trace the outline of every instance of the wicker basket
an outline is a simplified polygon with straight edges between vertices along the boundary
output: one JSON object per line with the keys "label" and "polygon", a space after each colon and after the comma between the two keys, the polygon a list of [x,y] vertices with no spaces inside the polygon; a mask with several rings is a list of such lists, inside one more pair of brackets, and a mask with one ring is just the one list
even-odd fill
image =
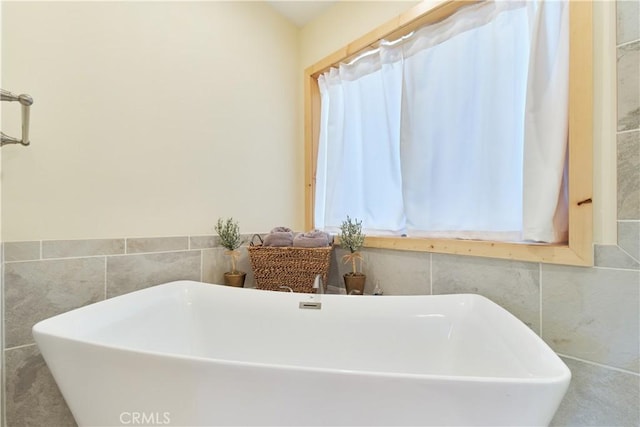
{"label": "wicker basket", "polygon": [[291,288],[295,292],[314,293],[313,285],[315,277],[319,274],[322,278],[322,283],[326,287],[330,264],[332,247],[309,248],[293,247],[265,247],[261,245],[253,245],[248,247],[252,267],[255,279],[256,288],[260,289],[280,291],[288,291],[284,286]]}

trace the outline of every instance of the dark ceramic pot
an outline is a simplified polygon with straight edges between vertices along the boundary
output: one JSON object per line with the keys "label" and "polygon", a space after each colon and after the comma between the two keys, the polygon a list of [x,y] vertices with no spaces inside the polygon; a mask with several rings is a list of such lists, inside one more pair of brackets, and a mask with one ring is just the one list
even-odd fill
{"label": "dark ceramic pot", "polygon": [[364,292],[365,283],[366,279],[366,275],[359,273],[347,273],[343,275],[347,295],[362,295]]}
{"label": "dark ceramic pot", "polygon": [[243,287],[247,273],[241,272],[234,273],[228,272],[224,274],[224,284],[228,286],[239,287]]}

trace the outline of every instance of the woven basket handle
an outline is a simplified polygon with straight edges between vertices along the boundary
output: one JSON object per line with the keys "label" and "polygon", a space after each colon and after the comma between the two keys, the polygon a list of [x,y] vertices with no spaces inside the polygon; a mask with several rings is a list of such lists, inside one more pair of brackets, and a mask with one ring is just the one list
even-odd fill
{"label": "woven basket handle", "polygon": [[[254,234],[251,239],[250,242],[250,246],[260,246],[263,244],[263,240],[261,236],[258,234]],[[260,242],[259,245],[256,245],[254,242],[254,241],[256,237],[258,238]]]}

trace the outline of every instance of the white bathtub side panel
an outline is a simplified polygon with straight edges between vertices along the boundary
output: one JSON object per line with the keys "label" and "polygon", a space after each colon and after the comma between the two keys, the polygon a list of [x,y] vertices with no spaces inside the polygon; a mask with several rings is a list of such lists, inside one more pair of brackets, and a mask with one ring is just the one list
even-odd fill
{"label": "white bathtub side panel", "polygon": [[347,425],[546,425],[557,408],[550,403],[560,399],[536,399],[548,393],[534,393],[530,385],[480,383],[472,381],[451,381],[374,376],[345,372],[309,371],[234,364],[224,364],[198,359],[176,358],[105,349],[75,342],[40,336],[38,344],[79,426],[122,425],[124,415],[135,413],[161,417],[167,415],[171,425]]}

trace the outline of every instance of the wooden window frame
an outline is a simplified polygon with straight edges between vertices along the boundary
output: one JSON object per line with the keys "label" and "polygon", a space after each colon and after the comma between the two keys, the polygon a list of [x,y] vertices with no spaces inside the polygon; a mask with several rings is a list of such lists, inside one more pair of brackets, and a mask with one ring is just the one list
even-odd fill
{"label": "wooden window frame", "polygon": [[[366,236],[365,247],[477,256],[544,263],[587,266],[593,266],[593,220],[592,185],[593,175],[593,131],[592,0],[570,0],[569,138],[568,144],[569,162],[569,238],[567,244],[536,244],[435,238]],[[425,1],[361,37],[308,68],[304,72],[305,212],[305,229],[313,229],[316,162],[319,136],[320,116],[320,94],[317,79],[323,73],[343,62],[347,62],[363,52],[377,47],[381,39],[394,40],[424,25],[441,21],[462,7],[479,2],[476,0],[446,0],[434,6],[432,1]]]}

